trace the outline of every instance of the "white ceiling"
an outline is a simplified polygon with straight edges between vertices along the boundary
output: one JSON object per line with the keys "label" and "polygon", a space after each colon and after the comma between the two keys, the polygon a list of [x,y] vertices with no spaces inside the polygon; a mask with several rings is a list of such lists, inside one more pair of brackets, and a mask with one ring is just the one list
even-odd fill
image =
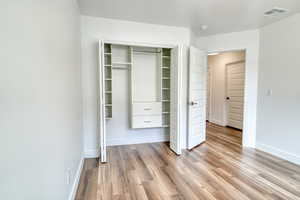
{"label": "white ceiling", "polygon": [[[245,30],[257,28],[298,12],[300,12],[300,0],[78,0],[82,15],[84,15],[141,22],[166,25],[186,27],[190,28],[198,35],[207,35]],[[265,17],[264,12],[273,8],[274,7],[280,7],[288,9],[288,13],[281,16],[273,17]],[[204,31],[201,29],[201,25],[207,25],[208,29]]]}

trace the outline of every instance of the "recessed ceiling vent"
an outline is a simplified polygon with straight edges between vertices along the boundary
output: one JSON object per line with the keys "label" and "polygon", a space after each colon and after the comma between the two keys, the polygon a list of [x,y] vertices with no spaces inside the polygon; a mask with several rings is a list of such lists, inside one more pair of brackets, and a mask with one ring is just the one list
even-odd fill
{"label": "recessed ceiling vent", "polygon": [[275,16],[279,16],[277,15],[283,14],[288,12],[288,10],[283,8],[276,7],[272,9],[265,12],[264,15],[267,16],[271,16],[269,17]]}

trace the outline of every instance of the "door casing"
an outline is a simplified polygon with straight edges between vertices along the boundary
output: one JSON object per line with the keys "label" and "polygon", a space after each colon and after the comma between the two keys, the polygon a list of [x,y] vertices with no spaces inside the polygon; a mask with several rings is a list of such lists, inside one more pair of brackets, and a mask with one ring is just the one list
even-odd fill
{"label": "door casing", "polygon": [[170,139],[176,139],[170,142],[171,146],[170,147],[175,153],[179,155],[181,154],[182,144],[181,140],[182,136],[181,129],[183,121],[181,112],[182,100],[181,96],[182,86],[182,78],[183,52],[182,54],[183,49],[183,45],[173,44],[154,44],[139,42],[118,41],[114,40],[99,40],[99,45],[98,52],[99,56],[98,75],[98,100],[97,98],[98,106],[98,128],[100,139],[99,143],[100,153],[99,157],[101,162],[103,163],[107,162],[106,143],[105,109],[104,98],[105,97],[104,90],[105,85],[103,67],[103,49],[104,43],[131,46],[136,46],[158,48],[172,48],[170,49],[178,48],[178,55],[177,59],[178,65],[176,73],[177,74],[176,79],[177,95],[175,95],[177,99],[176,104],[177,109],[176,118],[177,124],[176,131],[171,132],[176,134],[176,136],[172,137],[170,135]]}

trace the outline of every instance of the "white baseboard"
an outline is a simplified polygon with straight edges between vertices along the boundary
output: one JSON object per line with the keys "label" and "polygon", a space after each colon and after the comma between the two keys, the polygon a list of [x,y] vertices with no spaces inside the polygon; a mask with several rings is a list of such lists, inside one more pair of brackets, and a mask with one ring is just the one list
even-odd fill
{"label": "white baseboard", "polygon": [[163,136],[149,137],[144,137],[136,138],[138,137],[130,138],[123,138],[111,139],[107,139],[107,146],[125,145],[134,144],[150,143],[161,142],[169,141],[169,135],[161,135]]}
{"label": "white baseboard", "polygon": [[300,156],[292,153],[288,152],[285,151],[272,146],[260,143],[257,143],[256,146],[256,148],[262,151],[264,151],[271,154],[283,159],[299,165],[300,165]]}
{"label": "white baseboard", "polygon": [[209,122],[222,126],[226,126],[226,122],[225,124],[224,122],[212,119],[210,119]]}
{"label": "white baseboard", "polygon": [[80,179],[81,173],[83,169],[84,162],[84,158],[82,157],[81,159],[75,175],[73,184],[72,185],[68,200],[74,200],[75,198],[79,183]]}
{"label": "white baseboard", "polygon": [[100,153],[100,149],[89,149],[85,151],[84,156],[86,158],[95,158],[99,157]]}

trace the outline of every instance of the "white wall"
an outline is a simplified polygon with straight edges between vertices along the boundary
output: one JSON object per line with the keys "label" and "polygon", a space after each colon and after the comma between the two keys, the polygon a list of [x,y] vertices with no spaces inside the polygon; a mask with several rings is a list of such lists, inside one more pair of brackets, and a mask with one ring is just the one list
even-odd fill
{"label": "white wall", "polygon": [[0,125],[1,129],[0,150],[0,189],[1,199],[18,200],[28,199],[51,200],[67,200],[72,184],[67,185],[66,180],[67,167],[71,169],[71,182],[73,182],[76,171],[81,160],[82,150],[81,117],[81,92],[80,69],[80,40],[79,15],[76,0],[68,0],[36,1],[32,0],[24,1],[12,1],[1,1],[0,14],[1,34],[0,41],[1,45],[0,52]]}
{"label": "white wall", "polygon": [[258,65],[259,43],[259,30],[253,30],[251,31],[237,32],[233,33],[223,34],[205,37],[201,37],[197,39],[197,46],[201,49],[208,51],[220,51],[218,52],[233,50],[239,50],[246,49],[246,66],[245,89],[245,99],[244,120],[243,145],[253,147],[255,146],[256,138],[255,140],[256,130],[256,115],[257,97]]}
{"label": "white wall", "polygon": [[[84,133],[85,155],[89,157],[94,157],[98,154],[99,144],[99,137],[97,129],[97,73],[98,57],[97,44],[100,39],[147,43],[162,44],[179,44],[187,46],[190,42],[190,33],[189,29],[183,28],[157,25],[124,21],[83,16],[81,17],[82,33],[82,64],[83,68],[82,73],[84,97]],[[155,132],[150,130],[145,130],[137,132],[118,133],[116,129],[107,133],[107,144],[125,144],[129,142],[148,142],[165,140],[165,136],[159,132]],[[187,90],[184,88],[182,112],[186,114],[187,100],[186,94]],[[185,59],[184,72],[184,87],[187,88],[187,59]],[[186,115],[184,115],[185,126],[181,129],[186,134]],[[184,145],[185,147],[186,138],[183,134]]]}
{"label": "white wall", "polygon": [[229,52],[224,52],[217,55],[208,56],[208,65],[210,73],[210,83],[211,87],[209,92],[210,96],[208,104],[210,109],[208,110],[209,114],[209,121],[218,124],[222,126],[226,126],[226,90],[226,65],[229,63],[245,60],[245,51],[231,51]]}
{"label": "white wall", "polygon": [[[300,144],[299,146],[300,136],[299,126],[300,120],[300,61],[299,57],[300,47],[300,13],[273,24],[265,27],[260,30],[261,43],[260,44],[260,57],[259,80],[258,84],[259,88],[258,92],[259,96],[258,101],[257,140],[257,147],[263,150],[297,163],[300,164]],[[271,96],[267,95],[269,88],[274,92]]]}
{"label": "white wall", "polygon": [[196,33],[194,31],[190,30],[190,45],[192,46],[196,46],[197,44],[197,38],[198,38]]}

